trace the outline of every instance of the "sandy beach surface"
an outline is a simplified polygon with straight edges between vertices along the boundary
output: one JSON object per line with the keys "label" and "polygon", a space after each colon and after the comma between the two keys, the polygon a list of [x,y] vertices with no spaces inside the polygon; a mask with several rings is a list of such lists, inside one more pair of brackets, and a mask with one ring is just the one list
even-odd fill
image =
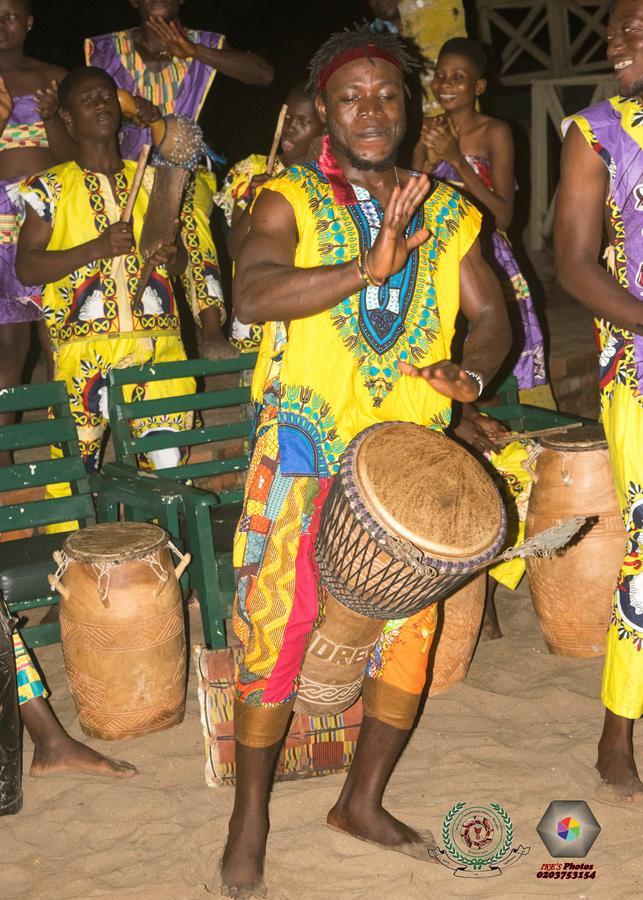
{"label": "sandy beach surface", "polygon": [[[505,639],[480,645],[466,682],[431,700],[390,783],[386,799],[389,810],[417,828],[431,828],[438,837],[445,813],[458,801],[501,804],[513,819],[515,842],[530,847],[529,853],[500,877],[455,878],[450,870],[370,846],[325,828],[325,813],[335,800],[343,775],[275,785],[266,875],[270,898],[440,898],[463,897],[490,898],[556,897],[628,898],[643,897],[643,877],[640,846],[643,833],[643,804],[621,803],[602,787],[593,766],[602,717],[599,696],[602,659],[576,660],[550,656],[541,637],[525,582],[516,594],[500,589],[497,603]],[[47,900],[115,897],[184,900],[206,897],[222,850],[234,792],[229,787],[206,788],[203,775],[204,760],[194,672],[191,667],[186,720],[178,727],[143,738],[113,743],[89,741],[96,748],[135,763],[141,775],[127,782],[85,777],[24,778],[24,808],[19,815],[0,819],[1,862],[0,897]],[[586,799],[603,830],[584,862],[593,864],[598,872],[594,881],[544,881],[535,877],[544,862],[553,862],[535,830],[550,800]],[[40,649],[37,656],[52,691],[54,708],[71,735],[82,739],[58,646]],[[193,643],[200,640],[198,610],[190,609]],[[643,768],[643,728],[639,723],[636,741],[639,764]],[[29,767],[32,747],[27,736],[24,749],[25,772]]]}

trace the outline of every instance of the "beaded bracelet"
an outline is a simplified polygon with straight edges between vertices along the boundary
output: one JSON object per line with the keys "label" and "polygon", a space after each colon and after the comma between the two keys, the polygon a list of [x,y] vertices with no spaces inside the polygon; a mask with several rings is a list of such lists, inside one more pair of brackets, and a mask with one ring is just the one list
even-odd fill
{"label": "beaded bracelet", "polygon": [[357,260],[358,268],[360,276],[366,285],[380,287],[385,283],[387,279],[376,279],[371,273],[368,267],[367,259],[368,257],[368,250],[364,252],[361,252]]}

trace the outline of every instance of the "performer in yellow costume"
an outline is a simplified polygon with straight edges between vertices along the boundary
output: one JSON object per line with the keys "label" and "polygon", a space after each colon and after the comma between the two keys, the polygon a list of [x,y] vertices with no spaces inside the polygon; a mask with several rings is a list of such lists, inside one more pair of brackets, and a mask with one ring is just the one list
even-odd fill
{"label": "performer in yellow costume", "polygon": [[[614,66],[620,94],[566,119],[561,185],[558,198],[555,236],[560,285],[595,314],[600,347],[599,376],[603,422],[609,448],[612,474],[629,540],[616,589],[607,640],[602,696],[606,712],[596,765],[603,779],[627,796],[643,800],[643,787],[634,761],[633,726],[643,713],[643,308],[643,244],[641,214],[643,207],[642,159],[643,145],[643,61],[640,38],[643,21],[643,0],[618,0],[613,4],[608,27],[608,56]],[[598,263],[605,222],[608,236],[607,271]]]}
{"label": "performer in yellow costume", "polygon": [[[98,468],[102,442],[107,423],[107,377],[111,368],[185,359],[170,273],[179,274],[186,262],[185,248],[161,245],[151,258],[158,263],[140,300],[134,304],[143,260],[135,249],[144,222],[149,196],[145,184],[140,190],[133,210],[133,226],[119,221],[127,203],[136,165],[119,157],[116,139],[120,117],[114,81],[102,70],[89,68],[73,71],[58,87],[62,117],[78,145],[77,158],[24,180],[19,189],[26,208],[26,220],[19,238],[17,269],[21,279],[35,278],[44,285],[43,312],[54,352],[55,378],[66,381],[83,457],[88,471]],[[162,382],[137,385],[133,392],[138,400],[189,392],[195,388],[192,378],[181,382]],[[138,420],[135,427],[139,434],[160,429],[179,431],[191,427],[191,413]],[[146,465],[161,468],[179,463],[179,450],[150,452]]]}
{"label": "performer in yellow costume", "polygon": [[[296,694],[307,642],[324,606],[312,556],[322,502],[349,443],[360,431],[377,422],[404,420],[442,431],[449,424],[452,399],[471,403],[509,350],[509,326],[498,284],[479,253],[479,213],[452,188],[395,166],[395,157],[405,130],[403,73],[408,61],[395,35],[374,34],[368,27],[331,36],[310,64],[317,109],[327,129],[318,161],[292,167],[262,187],[252,210],[250,230],[240,251],[234,288],[235,311],[242,322],[266,321],[252,392],[260,411],[257,434],[234,551],[238,585],[234,627],[244,646],[235,702],[236,797],[221,873],[229,897],[261,887],[272,775]],[[435,610],[426,609],[415,616],[386,624],[366,666],[363,694],[365,716],[353,763],[337,805],[327,815],[331,827],[429,862],[434,839],[395,820],[381,805],[383,791],[413,726],[426,677],[427,660],[435,625]],[[456,318],[461,310],[472,326],[461,365],[449,359]]]}

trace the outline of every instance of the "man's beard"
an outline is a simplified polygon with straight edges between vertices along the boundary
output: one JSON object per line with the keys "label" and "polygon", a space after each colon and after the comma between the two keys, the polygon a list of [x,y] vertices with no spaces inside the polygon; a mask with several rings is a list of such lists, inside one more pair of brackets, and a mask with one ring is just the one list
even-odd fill
{"label": "man's beard", "polygon": [[367,160],[359,157],[354,154],[338,139],[330,131],[330,136],[332,144],[345,155],[349,164],[355,169],[359,171],[366,172],[370,171],[377,172],[383,172],[392,169],[396,163],[400,140],[386,157],[377,161]]}
{"label": "man's beard", "polygon": [[625,89],[621,92],[621,96],[629,99],[643,94],[643,79],[639,79],[630,86],[629,88]]}

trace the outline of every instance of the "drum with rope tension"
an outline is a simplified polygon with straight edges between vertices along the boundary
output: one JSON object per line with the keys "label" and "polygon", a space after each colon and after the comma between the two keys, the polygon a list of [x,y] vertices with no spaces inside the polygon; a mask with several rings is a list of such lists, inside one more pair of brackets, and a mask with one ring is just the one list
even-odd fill
{"label": "drum with rope tension", "polygon": [[323,584],[337,600],[362,615],[383,619],[408,617],[454,592],[466,580],[498,555],[506,536],[506,513],[499,493],[488,473],[466,449],[438,432],[410,423],[380,423],[365,430],[352,441],[344,455],[322,513],[315,553]]}
{"label": "drum with rope tension", "polygon": [[[83,731],[90,736],[111,740],[137,736],[170,727],[184,719],[187,671],[184,612],[178,579],[189,562],[189,555],[182,556],[170,542],[166,533],[154,524],[125,522],[92,526],[73,533],[65,539],[62,552],[54,554],[59,568],[49,581],[60,593],[60,625],[64,662]],[[173,564],[170,549],[182,558],[177,568]]]}
{"label": "drum with rope tension", "polygon": [[315,551],[322,583],[327,592],[324,621],[312,636],[302,671],[295,709],[317,715],[339,713],[359,696],[368,657],[386,620],[405,618],[454,593],[498,554],[506,537],[506,517],[501,497],[489,475],[467,450],[434,430],[408,423],[383,423],[369,427],[352,441],[345,453],[323,509]]}

